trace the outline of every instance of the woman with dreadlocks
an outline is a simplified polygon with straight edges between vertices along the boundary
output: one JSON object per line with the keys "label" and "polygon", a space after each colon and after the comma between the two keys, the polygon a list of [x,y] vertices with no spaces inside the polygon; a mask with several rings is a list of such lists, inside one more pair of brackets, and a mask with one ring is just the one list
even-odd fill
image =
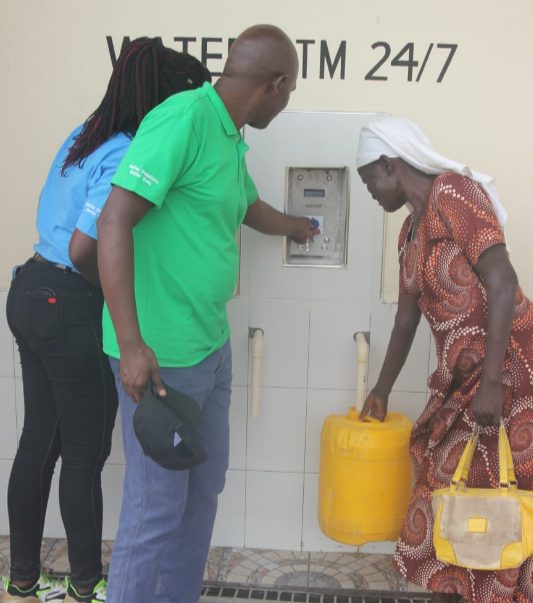
{"label": "woman with dreadlocks", "polygon": [[[125,48],[116,64],[103,100],[94,113],[68,137],[56,156],[41,194],[37,216],[38,242],[34,247],[35,255],[16,271],[7,300],[8,323],[19,347],[23,381],[25,414],[23,430],[8,487],[11,559],[10,580],[5,577],[2,603],[105,601],[106,584],[102,577],[101,551],[102,521],[101,473],[111,447],[111,439],[117,408],[117,395],[108,360],[103,352],[101,323],[103,302],[96,259],[96,219],[111,190],[110,181],[145,115],[156,106],[175,93],[200,87],[212,78],[207,69],[194,57],[165,48],[160,39],[139,38]],[[62,460],[59,487],[60,509],[67,537],[71,574],[64,584],[52,580],[41,573],[40,553],[45,515],[55,464],[61,454]]]}

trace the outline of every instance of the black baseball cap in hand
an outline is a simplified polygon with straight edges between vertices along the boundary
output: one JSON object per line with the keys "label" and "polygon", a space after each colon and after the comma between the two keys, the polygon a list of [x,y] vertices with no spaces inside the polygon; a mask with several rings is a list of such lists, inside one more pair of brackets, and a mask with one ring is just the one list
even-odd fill
{"label": "black baseball cap in hand", "polygon": [[[166,394],[165,398],[158,396],[150,379],[145,394],[138,404],[134,414],[133,425],[135,433],[146,455],[165,469],[174,470],[183,470],[190,469],[200,464],[207,459],[207,455],[197,435],[201,417],[201,409],[198,403],[191,397],[186,394],[173,389],[162,381]],[[175,444],[176,434],[182,439],[179,443]]]}

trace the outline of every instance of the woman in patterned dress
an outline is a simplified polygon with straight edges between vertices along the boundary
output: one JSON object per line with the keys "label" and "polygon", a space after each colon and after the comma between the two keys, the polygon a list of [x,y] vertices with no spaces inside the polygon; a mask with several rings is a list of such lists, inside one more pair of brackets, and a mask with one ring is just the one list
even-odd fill
{"label": "woman in patterned dress", "polygon": [[533,558],[529,558],[520,568],[503,571],[470,570],[437,561],[432,540],[433,518],[431,500],[433,490],[448,487],[460,457],[476,423],[484,428],[472,464],[469,487],[494,488],[499,486],[498,426],[502,416],[509,438],[520,489],[533,490],[533,304],[523,295],[508,257],[502,228],[506,215],[498,200],[494,180],[438,155],[422,132],[411,121],[393,117],[368,126],[362,133],[358,156],[358,172],[369,192],[386,212],[394,212],[407,203],[413,210],[404,223],[399,239],[400,287],[396,319],[379,379],[366,401],[361,416],[369,414],[383,420],[386,414],[388,397],[408,355],[422,313],[428,321],[436,344],[438,367],[429,380],[431,394],[423,412],[412,429],[410,449],[417,480],[393,560],[396,570],[415,584],[433,592],[432,603],[456,603],[461,595],[471,603],[533,602]]}

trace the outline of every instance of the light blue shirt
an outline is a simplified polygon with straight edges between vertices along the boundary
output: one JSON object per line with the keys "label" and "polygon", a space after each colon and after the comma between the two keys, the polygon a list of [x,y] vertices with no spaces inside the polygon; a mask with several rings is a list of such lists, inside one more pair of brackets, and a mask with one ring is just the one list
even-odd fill
{"label": "light blue shirt", "polygon": [[62,165],[70,148],[74,142],[74,137],[80,133],[82,126],[78,126],[71,134],[64,143],[57,154],[40,195],[37,216],[37,228],[39,235],[39,242],[34,246],[34,250],[49,261],[67,265],[74,269],[68,253],[68,247],[75,228],[95,239],[97,238],[96,221],[111,191],[111,180],[115,172],[131,142],[130,138],[124,133],[115,134],[91,154],[83,163],[82,167],[72,166],[66,170],[66,177],[61,176]]}

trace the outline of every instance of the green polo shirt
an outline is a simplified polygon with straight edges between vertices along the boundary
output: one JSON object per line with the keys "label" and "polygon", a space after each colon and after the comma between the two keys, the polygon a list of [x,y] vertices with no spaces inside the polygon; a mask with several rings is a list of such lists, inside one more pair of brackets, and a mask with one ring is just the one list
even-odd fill
{"label": "green polo shirt", "polygon": [[[222,101],[212,86],[207,83],[200,89],[176,94],[150,112],[143,121],[111,183],[135,192],[155,205],[134,229],[135,291],[136,302],[142,338],[153,349],[161,367],[183,367],[195,365],[224,344],[230,336],[225,304],[231,299],[238,274],[239,256],[236,233],[244,218],[248,206],[258,198],[257,190],[246,168],[245,155],[248,148],[231,119]],[[108,355],[119,358],[119,351],[113,326],[106,306],[103,317],[104,349]]]}

